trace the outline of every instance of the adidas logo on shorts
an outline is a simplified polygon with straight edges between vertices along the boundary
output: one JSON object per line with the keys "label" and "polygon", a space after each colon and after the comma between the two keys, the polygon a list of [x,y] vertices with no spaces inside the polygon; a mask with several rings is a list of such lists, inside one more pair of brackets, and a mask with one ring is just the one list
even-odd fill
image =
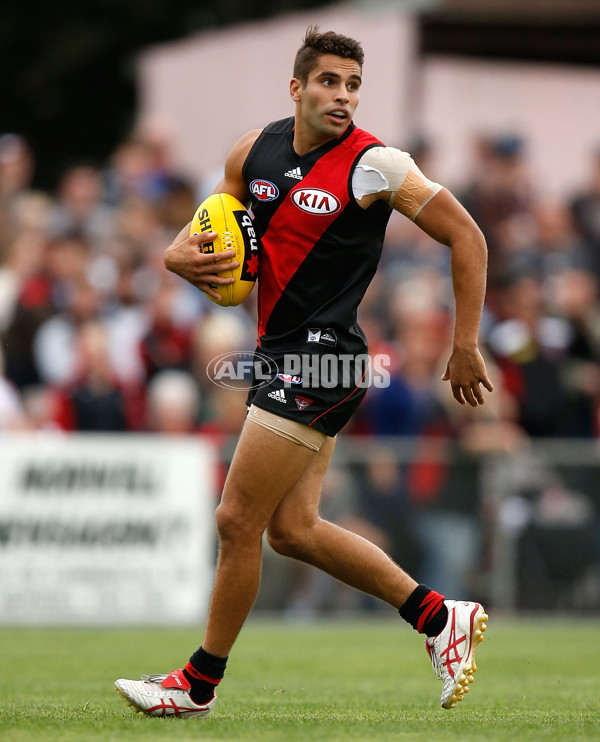
{"label": "adidas logo on shorts", "polygon": [[288,177],[300,180],[303,178],[300,167],[296,167],[288,171],[283,176]]}
{"label": "adidas logo on shorts", "polygon": [[268,397],[282,403],[287,404],[287,398],[286,400],[285,394],[283,390],[274,390],[268,394]]}

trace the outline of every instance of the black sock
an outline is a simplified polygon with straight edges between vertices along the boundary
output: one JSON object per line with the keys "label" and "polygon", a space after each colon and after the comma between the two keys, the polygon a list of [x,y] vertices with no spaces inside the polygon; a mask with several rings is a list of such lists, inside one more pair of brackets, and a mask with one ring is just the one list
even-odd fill
{"label": "black sock", "polygon": [[429,637],[437,636],[443,629],[446,624],[448,616],[448,611],[444,603],[444,597],[425,585],[419,585],[413,592],[399,610],[400,615],[417,631]]}
{"label": "black sock", "polygon": [[184,674],[191,685],[190,696],[195,703],[200,704],[207,703],[213,697],[216,687],[220,682],[224,675],[228,657],[223,658],[215,656],[207,652],[201,647],[191,656],[189,661],[183,669]]}

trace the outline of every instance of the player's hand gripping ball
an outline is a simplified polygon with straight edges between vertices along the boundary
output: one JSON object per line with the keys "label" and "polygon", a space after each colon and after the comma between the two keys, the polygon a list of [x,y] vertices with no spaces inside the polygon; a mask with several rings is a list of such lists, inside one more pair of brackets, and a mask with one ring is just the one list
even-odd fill
{"label": "player's hand gripping ball", "polygon": [[258,272],[259,241],[254,229],[251,218],[242,203],[228,193],[210,195],[199,207],[191,223],[190,234],[195,235],[204,232],[215,232],[219,235],[215,240],[202,245],[203,253],[217,253],[234,248],[236,255],[230,259],[240,262],[237,269],[222,272],[218,275],[226,278],[233,277],[236,281],[231,284],[215,286],[215,288],[222,297],[221,301],[209,296],[212,301],[222,306],[231,306],[238,305],[247,298],[255,284]]}

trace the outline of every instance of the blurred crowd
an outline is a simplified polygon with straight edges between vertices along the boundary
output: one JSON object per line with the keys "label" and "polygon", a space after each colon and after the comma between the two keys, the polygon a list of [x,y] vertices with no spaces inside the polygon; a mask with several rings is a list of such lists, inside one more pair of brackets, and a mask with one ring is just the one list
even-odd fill
{"label": "blurred crowd", "polygon": [[[481,226],[489,247],[489,285],[480,341],[495,389],[480,410],[458,406],[441,378],[450,348],[453,304],[448,250],[433,241],[406,219],[392,214],[381,266],[361,306],[359,320],[368,337],[371,353],[390,356],[391,384],[386,388],[372,388],[343,435],[375,437],[406,436],[417,441],[418,458],[406,466],[384,452],[347,481],[333,466],[323,505],[383,546],[409,568],[449,592],[468,594],[467,568],[481,548],[483,503],[478,482],[480,453],[520,455],[535,438],[596,439],[600,432],[600,151],[590,152],[588,180],[562,200],[547,201],[529,169],[526,138],[480,136],[474,139],[471,182],[455,193]],[[207,362],[223,352],[255,348],[255,294],[240,307],[223,309],[164,268],[162,254],[211,187],[192,181],[173,166],[169,142],[141,134],[119,144],[103,168],[84,162],[66,168],[52,193],[33,188],[36,163],[27,141],[17,133],[0,134],[0,431],[59,431],[203,433],[224,441],[238,433],[245,417],[244,393],[215,386],[206,375]],[[409,149],[424,172],[435,180],[435,151],[422,141]],[[438,450],[440,440],[455,447],[466,463],[449,467],[427,455]],[[560,482],[543,480],[539,491],[562,489],[568,507],[575,500]],[[465,547],[452,549],[451,532]],[[302,579],[294,600],[302,602]]]}

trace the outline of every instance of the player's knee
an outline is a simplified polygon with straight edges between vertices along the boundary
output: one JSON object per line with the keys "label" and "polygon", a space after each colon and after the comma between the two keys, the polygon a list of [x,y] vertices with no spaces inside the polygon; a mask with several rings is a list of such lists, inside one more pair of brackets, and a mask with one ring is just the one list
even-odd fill
{"label": "player's knee", "polygon": [[220,503],[215,513],[217,531],[221,545],[225,542],[240,543],[245,539],[252,536],[257,529],[253,529],[252,525],[246,515],[238,509],[233,508]]}
{"label": "player's knee", "polygon": [[272,549],[281,555],[296,558],[301,558],[306,549],[307,537],[308,533],[306,529],[297,526],[289,527],[270,524],[267,530],[267,540]]}
{"label": "player's knee", "polygon": [[291,534],[283,531],[268,529],[267,532],[267,539],[269,544],[274,551],[284,556],[294,556],[294,541],[290,538]]}

